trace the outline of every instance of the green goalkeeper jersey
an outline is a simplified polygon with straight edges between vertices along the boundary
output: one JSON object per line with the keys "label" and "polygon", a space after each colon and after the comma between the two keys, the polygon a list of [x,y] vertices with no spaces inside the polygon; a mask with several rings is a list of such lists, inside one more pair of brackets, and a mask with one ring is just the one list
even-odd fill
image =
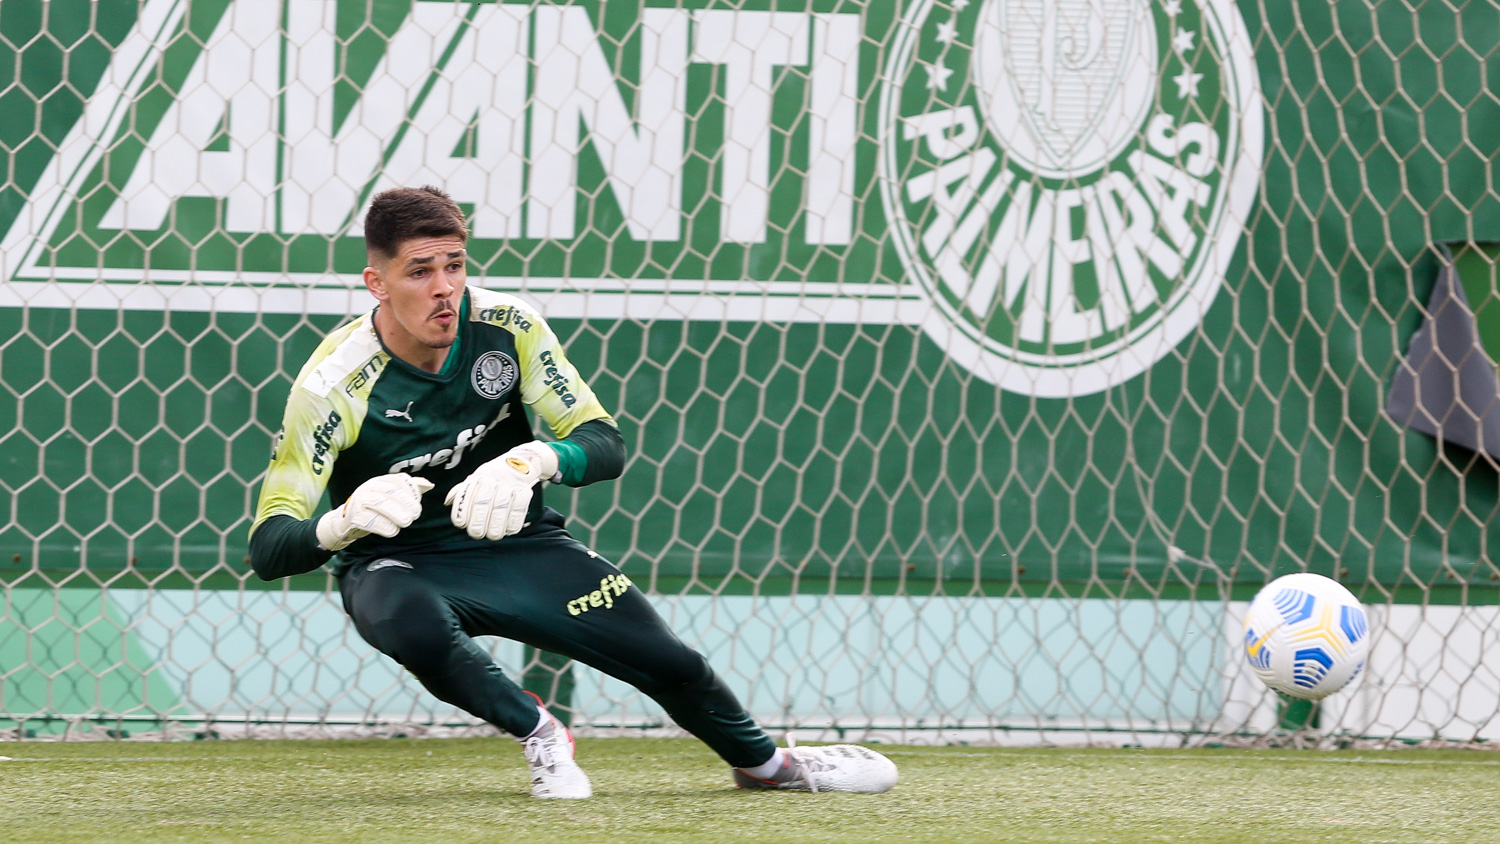
{"label": "green goalkeeper jersey", "polygon": [[[527,407],[536,412],[558,438],[562,482],[578,486],[599,479],[600,471],[589,471],[591,437],[582,435],[607,425],[609,437],[619,440],[613,419],[563,353],[557,337],[537,312],[512,295],[469,287],[462,304],[458,336],[440,373],[428,373],[390,354],[376,334],[373,309],[326,337],[303,367],[293,385],[260,494],[252,534],[252,562],[264,578],[263,566],[277,577],[316,567],[327,555],[288,571],[281,562],[254,559],[277,553],[287,556],[286,543],[273,550],[255,540],[264,525],[282,515],[296,521],[304,538],[311,536],[311,519],[325,490],[336,507],[368,478],[404,471],[431,481],[435,487],[423,496],[422,516],[392,539],[369,534],[341,551],[341,569],[359,560],[434,547],[453,549],[492,544],[490,540],[476,540],[452,525],[444,500],[449,490],[479,465],[534,437]],[[544,506],[540,488],[533,498],[527,521],[533,521]],[[285,519],[277,525],[290,531]]]}

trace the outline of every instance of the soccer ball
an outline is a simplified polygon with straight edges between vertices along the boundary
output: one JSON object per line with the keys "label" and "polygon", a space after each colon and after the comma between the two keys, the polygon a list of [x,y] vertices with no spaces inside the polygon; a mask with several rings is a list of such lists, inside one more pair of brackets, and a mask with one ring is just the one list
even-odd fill
{"label": "soccer ball", "polygon": [[1260,590],[1245,617],[1243,642],[1246,657],[1255,674],[1270,688],[1293,698],[1319,700],[1345,687],[1364,667],[1369,649],[1369,625],[1363,608],[1355,595],[1331,578],[1311,573],[1295,573],[1275,579]]}

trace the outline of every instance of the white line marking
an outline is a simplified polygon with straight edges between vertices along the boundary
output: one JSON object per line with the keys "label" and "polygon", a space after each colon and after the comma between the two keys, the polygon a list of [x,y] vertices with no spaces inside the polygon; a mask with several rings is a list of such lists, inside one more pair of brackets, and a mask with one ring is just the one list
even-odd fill
{"label": "white line marking", "polygon": [[[1330,751],[1301,751],[1309,755],[1283,756],[1262,755],[1265,749],[1228,748],[1229,753],[1197,755],[1170,754],[1124,749],[1102,749],[1098,752],[1056,751],[1045,749],[996,748],[988,752],[945,752],[894,745],[873,745],[889,755],[907,757],[979,758],[998,756],[1013,756],[1064,759],[1109,759],[1130,758],[1148,762],[1159,759],[1164,761],[1290,763],[1493,767],[1500,766],[1500,760],[1446,760],[1319,756]],[[194,757],[0,757],[0,761],[47,763],[83,762],[92,764],[113,762],[122,763],[153,762],[227,762],[260,759],[256,756],[216,756]],[[1383,751],[1398,755],[1407,752],[1403,750]]]}
{"label": "white line marking", "polygon": [[[1127,755],[1144,760],[1190,761],[1277,762],[1334,764],[1417,765],[1436,765],[1493,767],[1500,766],[1500,760],[1447,760],[1317,756],[1331,751],[1305,750],[1306,756],[1259,755],[1272,748],[1215,748],[1219,753],[1199,755],[1168,754],[1122,748],[1101,749],[1097,752],[1057,751],[1038,749],[997,748],[990,753],[956,752],[946,753],[934,750],[907,749],[897,745],[874,745],[891,755],[973,758],[1001,755],[1055,758],[1116,758]],[[1381,751],[1398,754],[1409,752],[1404,750]],[[1474,750],[1469,752],[1481,753],[1490,752]]]}

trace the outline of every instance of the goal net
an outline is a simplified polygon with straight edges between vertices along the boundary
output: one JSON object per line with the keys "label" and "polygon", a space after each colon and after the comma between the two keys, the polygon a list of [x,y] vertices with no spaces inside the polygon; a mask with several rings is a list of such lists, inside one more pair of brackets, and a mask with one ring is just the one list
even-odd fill
{"label": "goal net", "polygon": [[[1492,0],[1454,5],[1024,0],[696,0],[677,4],[319,0],[6,0],[0,19],[0,253],[0,726],[13,736],[483,731],[359,640],[325,571],[265,585],[244,564],[250,512],[291,379],[323,334],[372,305],[361,284],[360,209],[381,188],[432,183],[451,191],[472,218],[471,282],[535,302],[621,426],[632,452],[621,481],[548,494],[579,536],[622,568],[770,728],[872,740],[1167,743],[1309,735],[1335,740],[1464,742],[1500,738],[1500,575],[1489,542],[1497,512],[1500,194],[1491,170],[1500,104],[1488,66],[1500,49],[1500,7]],[[1373,651],[1358,684],[1311,710],[1286,705],[1251,678],[1238,645],[1245,602],[1273,576],[1305,569],[1345,582],[1371,610]],[[671,729],[653,702],[596,672],[510,642],[488,641],[501,665],[585,730]]]}

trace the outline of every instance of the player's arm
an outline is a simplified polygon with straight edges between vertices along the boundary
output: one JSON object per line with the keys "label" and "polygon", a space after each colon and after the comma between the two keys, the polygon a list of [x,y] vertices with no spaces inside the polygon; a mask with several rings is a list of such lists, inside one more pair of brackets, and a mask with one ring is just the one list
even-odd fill
{"label": "player's arm", "polygon": [[271,580],[315,570],[330,558],[335,551],[372,532],[389,538],[411,523],[421,512],[420,496],[432,487],[429,481],[403,474],[378,476],[364,481],[343,503],[316,519],[312,516],[325,489],[339,450],[351,440],[348,426],[354,423],[347,407],[342,415],[335,407],[294,385],[265,477],[250,538],[250,564],[262,580]]}
{"label": "player's arm", "polygon": [[556,336],[539,315],[527,312],[513,322],[520,365],[522,400],[536,412],[559,439],[555,442],[534,441],[516,446],[498,458],[482,465],[451,490],[445,502],[452,505],[451,521],[474,538],[498,539],[522,530],[535,485],[542,479],[577,487],[621,476],[627,451],[617,425],[565,355]]}
{"label": "player's arm", "polygon": [[556,482],[575,487],[580,487],[600,481],[616,479],[622,474],[627,452],[623,437],[613,419],[593,419],[581,423],[560,440],[545,444],[559,455],[559,469]]}
{"label": "player's arm", "polygon": [[582,486],[619,477],[624,467],[626,448],[617,424],[567,357],[557,337],[540,315],[530,313],[515,338],[522,368],[521,387],[523,399],[558,438],[546,445],[559,457],[559,471],[554,481],[571,486]]}
{"label": "player's arm", "polygon": [[256,523],[252,529],[249,545],[251,568],[260,579],[269,581],[314,570],[325,563],[334,553],[318,548],[315,531],[316,523],[311,520],[299,520],[285,514],[274,514]]}
{"label": "player's arm", "polygon": [[284,414],[281,429],[275,436],[271,458],[263,480],[249,542],[250,563],[257,576],[267,581],[315,570],[332,556],[333,551],[319,546],[316,532],[317,522],[312,516],[326,488],[337,452],[330,447],[332,443],[330,427],[336,428],[344,420],[331,421],[334,410],[317,401],[301,387],[299,383],[293,385]]}

